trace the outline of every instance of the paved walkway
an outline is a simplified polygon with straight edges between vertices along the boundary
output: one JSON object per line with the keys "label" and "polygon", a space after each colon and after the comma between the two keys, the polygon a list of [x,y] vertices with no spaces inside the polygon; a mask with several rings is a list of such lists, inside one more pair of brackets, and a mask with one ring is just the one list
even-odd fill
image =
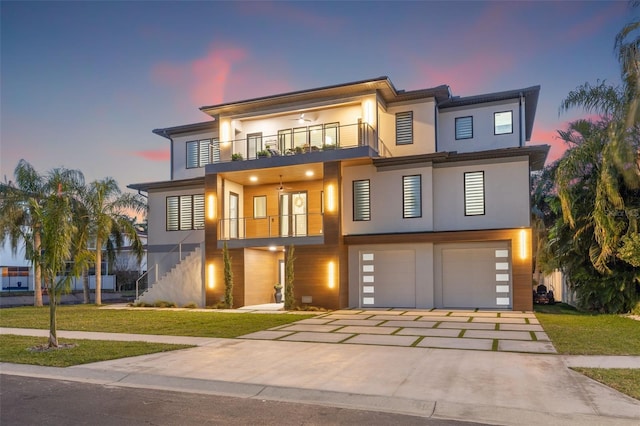
{"label": "paved walkway", "polygon": [[533,313],[525,312],[442,310],[362,310],[350,309],[331,312],[283,326],[245,335],[239,338],[249,339],[357,344],[477,350],[538,353],[556,353],[555,349]]}
{"label": "paved walkway", "polygon": [[[127,386],[317,404],[351,408],[403,413],[429,418],[452,419],[498,424],[521,425],[637,425],[640,421],[640,401],[635,400],[570,370],[567,366],[618,368],[640,368],[640,357],[609,357],[561,356],[550,353],[523,353],[499,347],[504,342],[538,343],[538,330],[523,330],[531,336],[530,341],[513,339],[511,334],[471,337],[467,335],[470,331],[513,332],[509,327],[535,324],[535,318],[513,312],[411,311],[379,311],[350,310],[322,314],[311,320],[304,320],[268,331],[282,333],[274,340],[247,338],[228,339],[67,331],[58,331],[59,338],[140,341],[193,344],[195,348],[62,368],[0,363],[0,373],[86,382],[111,386]],[[468,342],[487,340],[498,341],[498,351],[424,347],[418,344],[430,337]],[[360,336],[366,336],[349,344],[299,341],[310,338],[305,333],[314,333],[313,337],[341,335],[343,343]],[[399,332],[412,329],[437,331],[456,330],[456,337],[404,334]],[[372,336],[414,338],[410,347],[371,340]],[[47,330],[0,328],[0,334],[19,334],[47,336]],[[304,331],[296,327],[327,326],[325,331]],[[373,334],[369,328],[379,330],[394,329],[391,334]],[[343,323],[338,321],[369,321],[373,323]],[[364,330],[351,328],[341,333],[346,327],[370,327]],[[482,324],[492,324],[494,329],[482,328]]]}

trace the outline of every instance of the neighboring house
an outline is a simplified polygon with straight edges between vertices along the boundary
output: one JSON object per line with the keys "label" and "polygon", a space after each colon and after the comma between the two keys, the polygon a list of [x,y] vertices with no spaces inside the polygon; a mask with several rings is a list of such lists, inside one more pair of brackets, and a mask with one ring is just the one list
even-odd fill
{"label": "neighboring house", "polygon": [[232,258],[234,306],[274,302],[273,284],[284,283],[284,264],[287,247],[295,245],[295,302],[330,308],[470,308],[520,310],[532,310],[532,275],[529,182],[530,171],[543,168],[549,146],[524,146],[531,136],[540,86],[470,97],[452,97],[448,85],[413,91],[396,90],[387,77],[373,79],[200,108],[212,121],[153,130],[171,142],[171,181],[133,184],[128,187],[148,193],[149,211],[148,261],[151,287],[139,301],[169,300],[179,304],[216,305],[224,295],[222,251],[225,242]]}

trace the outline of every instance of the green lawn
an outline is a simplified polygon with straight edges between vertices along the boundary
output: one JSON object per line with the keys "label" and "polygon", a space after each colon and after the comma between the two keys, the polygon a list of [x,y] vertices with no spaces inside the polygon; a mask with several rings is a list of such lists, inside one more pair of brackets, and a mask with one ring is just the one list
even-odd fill
{"label": "green lawn", "polygon": [[43,352],[32,351],[28,349],[47,343],[48,338],[26,336],[6,335],[2,334],[0,338],[0,362],[5,362],[45,366],[62,367],[122,358],[193,347],[188,345],[163,344],[159,343],[80,340],[59,339],[59,344],[72,343],[77,345],[71,348],[65,348]]}
{"label": "green lawn", "polygon": [[[110,309],[101,309],[95,306],[77,305],[73,306],[59,306],[57,312],[57,330],[91,331],[123,333],[192,336],[226,338],[231,338],[312,317],[315,315],[291,314],[226,313],[213,311],[199,312],[184,310],[162,309],[157,310],[135,309],[118,310]],[[20,307],[0,309],[0,327],[11,327],[45,329],[49,329],[49,307]]]}
{"label": "green lawn", "polygon": [[576,371],[632,397],[636,399],[640,400],[640,369],[611,369],[589,368],[572,368]]}
{"label": "green lawn", "polygon": [[582,313],[564,304],[559,304],[551,306],[535,306],[536,316],[556,348],[560,354],[579,355],[640,355],[640,322],[616,315],[597,315]]}

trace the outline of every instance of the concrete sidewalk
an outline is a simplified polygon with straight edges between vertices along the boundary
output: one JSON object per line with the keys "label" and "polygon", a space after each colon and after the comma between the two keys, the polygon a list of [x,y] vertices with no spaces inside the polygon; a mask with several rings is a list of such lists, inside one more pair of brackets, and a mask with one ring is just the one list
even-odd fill
{"label": "concrete sidewalk", "polygon": [[[196,348],[102,362],[66,368],[43,367],[2,363],[0,373],[89,382],[112,386],[140,387],[307,403],[402,413],[434,418],[453,419],[499,424],[554,425],[600,425],[604,424],[637,425],[640,418],[640,402],[626,396],[570,370],[565,366],[595,361],[602,366],[606,360],[554,355],[425,348],[233,339],[219,339],[59,331],[59,337],[146,341],[195,344]],[[47,335],[47,330],[2,329],[0,333]],[[606,362],[640,364],[638,357],[615,357]]]}

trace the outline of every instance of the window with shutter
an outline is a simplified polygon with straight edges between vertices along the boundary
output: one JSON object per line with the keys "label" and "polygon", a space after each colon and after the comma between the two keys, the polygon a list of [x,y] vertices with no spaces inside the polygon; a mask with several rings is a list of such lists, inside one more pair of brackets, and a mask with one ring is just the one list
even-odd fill
{"label": "window with shutter", "polygon": [[167,231],[189,230],[196,229],[204,229],[205,223],[205,199],[203,194],[192,195],[172,196],[166,197],[166,227]]}
{"label": "window with shutter", "polygon": [[370,208],[370,180],[358,180],[353,182],[353,221],[366,221],[370,220],[371,213]]}
{"label": "window with shutter", "polygon": [[204,194],[198,195],[193,195],[193,229],[204,229],[205,225],[205,205]]}
{"label": "window with shutter", "polygon": [[187,153],[186,168],[194,168],[198,167],[199,156],[198,141],[191,141],[186,143]]}
{"label": "window with shutter", "polygon": [[403,186],[403,218],[417,218],[422,216],[421,207],[422,207],[421,198],[421,175],[414,175],[410,176],[403,176],[402,184]]}
{"label": "window with shutter", "polygon": [[413,112],[411,111],[396,113],[396,145],[404,145],[413,143]]}
{"label": "window with shutter", "polygon": [[473,138],[473,116],[468,116],[466,117],[457,117],[455,120],[455,138],[456,140]]}
{"label": "window with shutter", "polygon": [[484,178],[484,172],[480,171],[476,172],[470,172],[464,173],[464,186],[465,216],[484,215],[485,213],[485,201]]}
{"label": "window with shutter", "polygon": [[166,199],[167,214],[166,219],[167,222],[166,227],[167,231],[172,231],[179,230],[179,198],[176,196],[171,196]]}

